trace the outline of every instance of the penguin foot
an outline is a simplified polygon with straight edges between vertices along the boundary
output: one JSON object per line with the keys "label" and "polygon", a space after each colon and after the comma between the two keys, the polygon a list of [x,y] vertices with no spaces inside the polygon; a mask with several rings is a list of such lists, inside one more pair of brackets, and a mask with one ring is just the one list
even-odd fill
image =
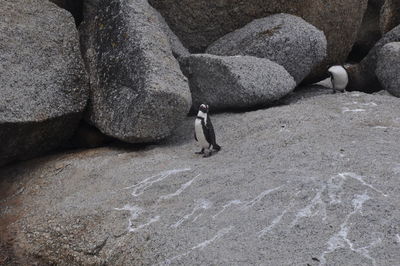
{"label": "penguin foot", "polygon": [[219,146],[219,145],[215,143],[213,146],[213,151],[217,151],[217,152],[221,150],[221,146]]}
{"label": "penguin foot", "polygon": [[196,152],[194,153],[196,154],[204,154],[204,149],[200,150],[202,151]]}

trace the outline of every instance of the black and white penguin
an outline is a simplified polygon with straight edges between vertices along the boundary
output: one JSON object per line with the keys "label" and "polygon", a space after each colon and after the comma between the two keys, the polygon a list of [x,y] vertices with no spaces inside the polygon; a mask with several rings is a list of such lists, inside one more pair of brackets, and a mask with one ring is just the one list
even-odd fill
{"label": "black and white penguin", "polygon": [[196,141],[198,142],[201,147],[201,151],[195,154],[204,154],[203,157],[207,157],[211,156],[213,150],[219,151],[221,148],[216,142],[215,134],[213,126],[211,122],[210,115],[208,114],[209,108],[207,104],[201,104],[195,121],[195,132],[194,136]]}
{"label": "black and white penguin", "polygon": [[349,82],[349,79],[347,71],[344,66],[339,65],[335,65],[331,67],[327,70],[330,72],[333,91],[335,94],[337,91],[344,92]]}

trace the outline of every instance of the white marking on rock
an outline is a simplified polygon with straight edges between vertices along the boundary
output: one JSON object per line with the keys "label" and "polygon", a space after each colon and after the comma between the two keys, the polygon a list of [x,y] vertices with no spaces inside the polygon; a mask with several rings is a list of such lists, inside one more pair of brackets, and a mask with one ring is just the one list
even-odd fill
{"label": "white marking on rock", "polygon": [[231,201],[230,201],[226,204],[222,206],[222,210],[219,211],[219,212],[212,216],[212,219],[214,219],[222,213],[228,208],[233,205],[238,205],[242,204],[242,201],[240,200],[233,200]]}
{"label": "white marking on rock", "polygon": [[160,197],[158,201],[165,200],[175,197],[179,195],[193,183],[197,177],[198,177],[202,174],[199,174],[192,179],[186,183],[183,184],[176,192],[166,195]]}
{"label": "white marking on rock", "polygon": [[174,224],[170,226],[176,228],[180,226],[181,224],[187,220],[192,216],[199,210],[203,210],[208,209],[212,206],[212,203],[210,201],[203,199],[202,199],[198,201],[192,211],[184,216]]}
{"label": "white marking on rock", "polygon": [[362,212],[362,208],[364,203],[370,199],[370,198],[367,193],[368,192],[364,192],[364,194],[360,195],[356,195],[356,197],[352,200],[352,204],[354,208],[353,214],[357,212]]}
{"label": "white marking on rock", "polygon": [[322,214],[323,220],[326,220],[327,215],[326,210],[326,205],[323,201],[321,197],[322,194],[326,187],[327,186],[323,186],[316,194],[309,204],[305,207],[301,209],[296,213],[295,217],[290,226],[291,227],[295,226],[301,218],[314,216],[320,213]]}
{"label": "white marking on rock", "polygon": [[342,113],[351,112],[364,112],[367,110],[363,109],[352,109],[345,107],[343,108],[342,109]]}
{"label": "white marking on rock", "polygon": [[278,216],[272,221],[270,225],[261,230],[258,236],[258,237],[262,237],[266,234],[270,232],[277,224],[279,224],[283,216],[287,213],[287,209],[286,209]]}
{"label": "white marking on rock", "polygon": [[188,255],[192,252],[196,250],[202,250],[217,240],[221,238],[228,233],[234,228],[234,226],[230,226],[220,230],[211,238],[202,242],[191,248],[186,252],[168,259],[163,263],[161,264],[167,264],[167,265],[172,263],[172,261],[176,260]]}
{"label": "white marking on rock", "polygon": [[195,222],[197,219],[203,215],[203,213],[198,214],[195,218],[193,218],[192,222]]}
{"label": "white marking on rock", "polygon": [[362,106],[377,106],[377,104],[373,102],[364,103],[360,103],[356,101],[353,101],[353,104],[358,104]]}
{"label": "white marking on rock", "polygon": [[234,228],[233,226],[229,226],[229,227],[224,228],[217,232],[217,234],[210,239],[203,242],[199,244],[192,248],[192,250],[198,249],[202,250],[203,249],[209,245],[216,240],[220,238],[226,234]]}
{"label": "white marking on rock", "polygon": [[252,207],[259,202],[265,197],[269,194],[281,188],[283,186],[278,186],[278,187],[271,189],[266,190],[261,193],[253,199],[245,204],[244,208],[248,208]]}
{"label": "white marking on rock", "polygon": [[[339,194],[342,190],[345,179],[343,177],[339,176],[333,176],[328,182],[327,189],[328,187],[328,193],[330,200],[330,204],[337,204],[342,202]],[[336,179],[338,179],[338,181],[336,184]]]}
{"label": "white marking on rock", "polygon": [[122,211],[129,211],[131,215],[129,219],[128,220],[128,224],[127,229],[129,232],[132,227],[132,221],[137,219],[142,212],[143,214],[143,209],[139,207],[130,205],[125,205],[124,207],[120,208],[114,208],[115,210]]}
{"label": "white marking on rock", "polygon": [[348,177],[352,178],[358,181],[364,185],[381,194],[385,197],[387,197],[387,195],[380,190],[376,188],[370,184],[364,181],[363,176],[360,176],[354,173],[348,172],[344,173],[341,173],[338,175],[345,179]]}
{"label": "white marking on rock", "polygon": [[125,189],[133,189],[132,194],[132,195],[136,197],[144,193],[144,191],[150,187],[154,184],[163,180],[171,175],[183,172],[189,171],[192,169],[188,168],[183,168],[185,169],[176,169],[164,171],[156,175],[149,177],[135,185],[124,188]]}
{"label": "white marking on rock", "polygon": [[156,222],[160,220],[160,216],[158,216],[151,218],[147,223],[139,225],[140,226],[134,227],[129,228],[129,232],[136,232],[150,225],[151,224]]}
{"label": "white marking on rock", "polygon": [[379,105],[373,102],[368,102],[370,103],[363,103],[360,105],[367,106],[377,106]]}
{"label": "white marking on rock", "polygon": [[400,234],[396,234],[397,241],[400,245]]}
{"label": "white marking on rock", "polygon": [[325,255],[331,253],[340,248],[344,248],[348,247],[351,250],[370,260],[371,260],[372,264],[376,266],[376,262],[374,258],[370,256],[368,249],[373,246],[381,242],[380,238],[376,239],[368,245],[364,247],[359,248],[355,248],[353,243],[348,239],[348,235],[349,229],[347,224],[349,220],[354,214],[358,213],[362,213],[363,204],[370,199],[366,191],[363,195],[356,195],[352,202],[353,207],[353,211],[347,215],[344,221],[340,226],[340,230],[336,233],[329,239],[327,243],[328,247],[320,256],[320,265],[326,265],[326,260]]}
{"label": "white marking on rock", "polygon": [[388,127],[382,126],[375,126],[372,128],[377,129],[388,129]]}

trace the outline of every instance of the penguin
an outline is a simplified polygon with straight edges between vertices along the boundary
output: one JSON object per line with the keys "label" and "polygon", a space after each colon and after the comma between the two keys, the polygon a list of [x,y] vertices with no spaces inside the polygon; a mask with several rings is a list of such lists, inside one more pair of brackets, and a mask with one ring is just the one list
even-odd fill
{"label": "penguin", "polygon": [[212,155],[212,150],[219,151],[221,148],[216,142],[215,134],[213,126],[211,122],[210,115],[208,114],[209,106],[205,104],[201,104],[195,121],[195,132],[194,136],[196,141],[198,142],[201,147],[201,151],[195,154],[204,154],[203,157],[208,157]]}
{"label": "penguin", "polygon": [[330,72],[331,80],[333,91],[333,93],[336,93],[337,91],[341,92],[345,92],[345,90],[349,82],[349,79],[347,71],[344,66],[338,65],[333,65],[335,66],[331,66],[328,70]]}

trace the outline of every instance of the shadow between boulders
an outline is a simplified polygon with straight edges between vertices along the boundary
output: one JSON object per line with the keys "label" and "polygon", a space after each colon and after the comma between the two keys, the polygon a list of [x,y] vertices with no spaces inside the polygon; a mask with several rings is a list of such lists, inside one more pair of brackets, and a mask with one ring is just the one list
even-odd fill
{"label": "shadow between boulders", "polygon": [[[288,105],[296,103],[301,100],[303,100],[314,97],[326,94],[333,94],[332,89],[319,85],[305,85],[296,88],[295,90],[284,97],[278,100],[271,103],[262,104],[244,108],[227,108],[222,110],[218,110],[214,112],[212,109],[210,111],[211,115],[226,113],[233,113],[233,114],[250,112]],[[188,116],[194,118],[198,112],[192,108]]]}

